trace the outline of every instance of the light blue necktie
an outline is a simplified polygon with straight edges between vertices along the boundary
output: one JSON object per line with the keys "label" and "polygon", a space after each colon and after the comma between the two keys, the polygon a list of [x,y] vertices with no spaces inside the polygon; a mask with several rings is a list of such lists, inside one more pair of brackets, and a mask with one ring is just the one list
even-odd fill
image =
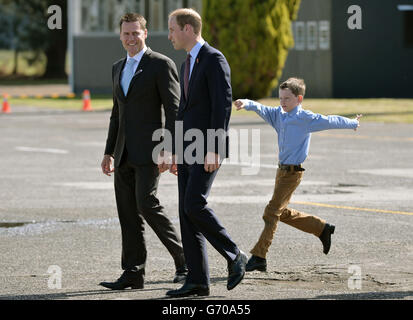
{"label": "light blue necktie", "polygon": [[134,75],[134,67],[136,60],[134,59],[129,59],[127,62],[123,72],[121,83],[122,88],[125,95],[126,96],[127,95],[130,83]]}

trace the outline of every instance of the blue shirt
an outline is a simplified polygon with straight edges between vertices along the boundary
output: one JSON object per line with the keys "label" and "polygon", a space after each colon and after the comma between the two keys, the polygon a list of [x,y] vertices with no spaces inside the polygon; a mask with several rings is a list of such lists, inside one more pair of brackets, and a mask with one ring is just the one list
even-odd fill
{"label": "blue shirt", "polygon": [[[131,58],[132,59],[135,60],[133,68],[133,74],[137,73],[136,72],[136,70],[144,54],[147,50],[147,48],[145,44],[143,48],[138,54],[134,55],[136,56],[130,57],[128,53],[127,55],[127,63]],[[126,67],[126,62],[124,67],[123,72],[125,71]]]}
{"label": "blue shirt", "polygon": [[251,100],[243,99],[246,110],[254,111],[267,122],[276,130],[278,135],[279,155],[279,163],[284,164],[297,165],[302,164],[307,157],[309,151],[311,132],[333,129],[354,129],[359,125],[357,120],[335,115],[326,116],[314,113],[311,111],[302,109],[301,105],[299,105],[289,112],[284,112],[281,106],[275,107],[268,107]]}

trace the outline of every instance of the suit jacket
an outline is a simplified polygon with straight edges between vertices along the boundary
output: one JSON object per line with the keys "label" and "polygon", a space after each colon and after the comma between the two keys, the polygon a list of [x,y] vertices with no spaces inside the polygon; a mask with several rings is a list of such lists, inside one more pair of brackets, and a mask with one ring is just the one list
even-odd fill
{"label": "suit jacket", "polygon": [[153,164],[152,150],[160,141],[152,141],[152,135],[154,131],[162,127],[162,117],[161,106],[163,105],[165,116],[165,128],[173,134],[175,129],[175,121],[178,108],[180,95],[178,77],[176,66],[171,59],[148,48],[141,60],[132,79],[126,97],[120,83],[122,72],[127,59],[122,59],[114,63],[112,70],[113,96],[113,105],[105,151],[105,154],[113,155],[115,160],[115,167],[119,167],[125,145],[128,152],[128,160],[135,165]]}
{"label": "suit jacket", "polygon": [[[181,98],[178,111],[177,120],[183,121],[183,131],[184,135],[189,129],[196,128],[202,131],[204,138],[204,155],[209,151],[219,153],[222,159],[227,158],[229,154],[229,140],[227,135],[232,106],[232,98],[231,77],[229,64],[222,53],[205,42],[201,48],[196,58],[190,79],[187,100],[184,94],[184,78],[185,63],[182,64],[180,76],[181,90]],[[220,130],[222,131],[215,131],[219,134],[214,138],[214,142],[208,146],[208,129]],[[183,150],[195,140],[195,137],[190,141],[183,141]],[[175,144],[174,152],[177,152]]]}

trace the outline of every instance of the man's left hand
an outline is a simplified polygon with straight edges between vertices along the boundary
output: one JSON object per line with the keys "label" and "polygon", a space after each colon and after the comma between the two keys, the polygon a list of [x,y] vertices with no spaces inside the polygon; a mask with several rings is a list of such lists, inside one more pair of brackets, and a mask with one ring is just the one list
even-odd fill
{"label": "man's left hand", "polygon": [[208,152],[205,157],[204,166],[205,171],[211,173],[216,170],[220,167],[220,155],[213,152]]}
{"label": "man's left hand", "polygon": [[168,170],[169,170],[170,167],[172,163],[172,155],[170,152],[166,151],[161,151],[160,155],[158,157],[158,166],[160,173],[162,173]]}

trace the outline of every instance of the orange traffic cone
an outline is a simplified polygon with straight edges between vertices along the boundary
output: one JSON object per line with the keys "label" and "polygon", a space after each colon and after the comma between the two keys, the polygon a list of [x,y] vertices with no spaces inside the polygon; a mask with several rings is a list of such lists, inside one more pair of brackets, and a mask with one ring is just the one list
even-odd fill
{"label": "orange traffic cone", "polygon": [[90,91],[88,90],[84,90],[83,93],[83,111],[90,111],[92,110],[91,105]]}
{"label": "orange traffic cone", "polygon": [[10,96],[6,93],[4,93],[3,96],[3,103],[2,112],[5,113],[11,113],[11,110],[10,105],[8,101],[8,96]]}

